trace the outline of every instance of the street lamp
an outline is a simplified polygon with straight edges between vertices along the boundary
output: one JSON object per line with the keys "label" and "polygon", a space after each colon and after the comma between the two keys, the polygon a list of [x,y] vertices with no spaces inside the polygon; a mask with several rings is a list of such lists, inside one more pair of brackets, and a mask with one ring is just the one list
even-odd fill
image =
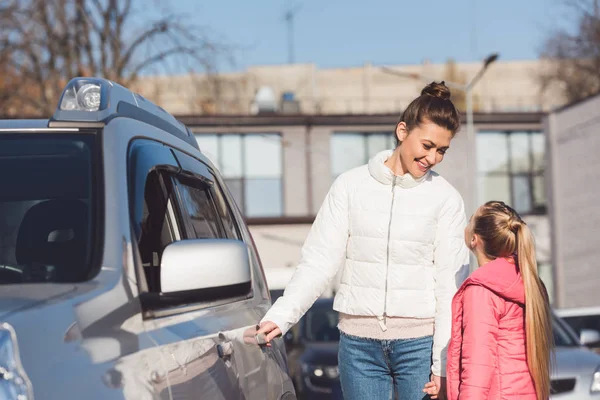
{"label": "street lamp", "polygon": [[[489,66],[499,58],[499,53],[492,53],[483,60],[483,65],[477,73],[467,84],[463,84],[446,80],[444,80],[446,85],[450,88],[460,90],[465,92],[466,98],[467,141],[467,149],[468,153],[467,160],[467,172],[466,187],[467,199],[466,210],[469,216],[474,210],[472,208],[474,203],[473,198],[475,194],[471,192],[471,182],[476,179],[476,175],[475,171],[472,167],[472,162],[471,158],[474,153],[472,149],[475,143],[474,130],[473,113],[472,90],[475,85],[481,78]],[[401,71],[387,67],[380,67],[383,72],[393,75],[430,82],[437,80],[430,77],[417,73],[413,73]]]}

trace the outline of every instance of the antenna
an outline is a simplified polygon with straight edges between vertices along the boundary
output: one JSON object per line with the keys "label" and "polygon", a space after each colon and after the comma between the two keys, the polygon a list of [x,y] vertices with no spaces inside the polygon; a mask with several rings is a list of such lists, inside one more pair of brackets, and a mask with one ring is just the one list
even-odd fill
{"label": "antenna", "polygon": [[300,5],[295,5],[290,2],[289,8],[285,13],[285,19],[287,23],[288,31],[288,63],[293,64],[294,62],[294,38],[293,25],[295,16],[299,11],[301,7]]}

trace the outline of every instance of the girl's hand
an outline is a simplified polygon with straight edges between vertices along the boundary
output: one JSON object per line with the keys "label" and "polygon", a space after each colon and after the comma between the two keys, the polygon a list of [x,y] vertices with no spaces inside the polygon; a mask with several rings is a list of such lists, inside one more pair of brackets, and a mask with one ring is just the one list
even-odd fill
{"label": "girl's hand", "polygon": [[423,389],[423,392],[427,394],[433,399],[437,399],[438,397],[439,390],[435,383],[436,382],[431,381],[426,383]]}
{"label": "girl's hand", "polygon": [[446,378],[442,377],[432,374],[431,377],[431,381],[430,383],[426,384],[426,387],[431,383],[435,386],[436,390],[435,388],[436,393],[434,395],[430,395],[431,398],[434,399],[442,400],[446,400]]}

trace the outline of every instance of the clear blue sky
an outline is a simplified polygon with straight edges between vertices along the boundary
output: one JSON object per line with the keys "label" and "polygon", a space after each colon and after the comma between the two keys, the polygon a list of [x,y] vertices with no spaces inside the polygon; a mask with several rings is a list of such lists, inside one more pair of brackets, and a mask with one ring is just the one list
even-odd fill
{"label": "clear blue sky", "polygon": [[237,48],[235,69],[243,69],[251,65],[282,64],[288,61],[287,26],[283,15],[292,2],[299,7],[295,20],[295,62],[300,63],[315,63],[320,67],[342,67],[357,66],[369,62],[376,65],[420,63],[424,59],[442,63],[451,57],[458,61],[480,60],[492,52],[499,52],[503,60],[537,59],[544,37],[553,25],[566,23],[564,19],[558,19],[559,12],[564,11],[559,0],[375,0],[368,1],[345,0],[171,0],[172,11],[183,12]]}

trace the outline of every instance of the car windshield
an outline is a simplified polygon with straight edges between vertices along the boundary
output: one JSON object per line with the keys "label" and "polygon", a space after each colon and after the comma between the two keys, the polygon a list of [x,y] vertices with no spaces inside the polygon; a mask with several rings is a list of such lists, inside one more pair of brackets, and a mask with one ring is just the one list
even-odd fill
{"label": "car windshield", "polygon": [[86,280],[91,272],[90,252],[92,239],[92,217],[95,175],[95,135],[85,134],[22,133],[18,134],[0,134],[0,168],[3,177],[0,195],[0,284],[40,282],[73,282]]}
{"label": "car windshield", "polygon": [[595,330],[600,332],[600,315],[596,314],[587,315],[575,316],[562,317],[563,322],[564,321],[579,335],[583,329],[588,329]]}
{"label": "car windshield", "polygon": [[553,316],[553,335],[554,343],[556,347],[574,347],[579,346],[578,338],[574,337],[573,333],[563,320],[556,316]]}
{"label": "car windshield", "polygon": [[316,304],[305,314],[304,332],[305,340],[313,342],[320,342],[339,341],[340,337],[339,331],[337,327],[338,321],[338,312],[332,309],[332,305],[327,302],[328,306]]}

